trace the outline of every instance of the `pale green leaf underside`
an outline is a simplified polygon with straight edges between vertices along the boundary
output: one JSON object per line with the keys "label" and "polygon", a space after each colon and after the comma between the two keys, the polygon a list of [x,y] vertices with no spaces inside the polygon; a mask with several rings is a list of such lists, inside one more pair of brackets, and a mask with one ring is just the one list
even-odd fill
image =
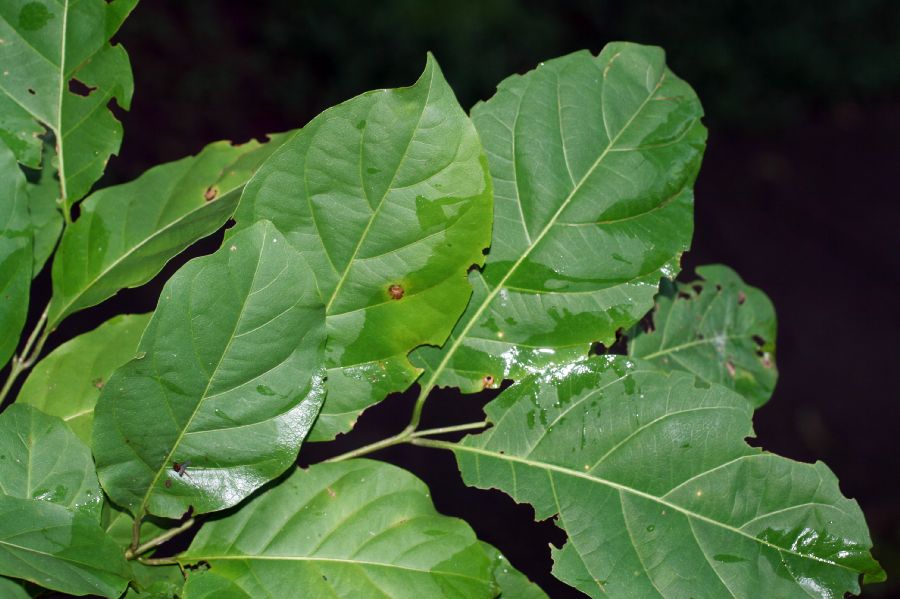
{"label": "pale green leaf underside", "polygon": [[0,574],[30,581],[42,587],[76,595],[94,594],[112,599],[120,596],[128,582],[129,572],[121,548],[112,542],[92,518],[50,502],[17,498],[0,494]]}
{"label": "pale green leaf underside", "polygon": [[93,194],[80,205],[81,215],[64,233],[52,267],[53,295],[49,310],[48,327],[54,328],[69,314],[100,303],[124,288],[140,286],[156,275],[170,259],[196,241],[220,228],[233,213],[244,185],[256,169],[285,138],[287,134],[279,134],[266,144],[252,141],[237,147],[226,141],[216,142],[205,147],[199,154],[152,168],[133,181],[103,189]]}
{"label": "pale green leaf underside", "polygon": [[[176,518],[192,507],[195,514],[231,507],[290,466],[321,405],[323,397],[324,312],[309,267],[271,223],[261,222],[231,238],[217,253],[190,261],[171,278],[162,291],[159,304],[141,340],[136,358],[117,370],[103,388],[95,409],[93,447],[101,483],[112,500],[135,514],[147,513]],[[174,464],[188,462],[187,471],[175,471]]]}
{"label": "pale green leaf underside", "polygon": [[430,54],[423,74],[412,87],[369,92],[323,112],[273,155],[247,186],[236,216],[240,228],[260,218],[270,219],[305,256],[314,269],[327,311],[328,398],[312,433],[312,440],[326,440],[351,429],[359,413],[391,392],[406,389],[419,374],[405,356],[418,345],[443,343],[471,294],[465,275],[469,266],[483,262],[482,250],[490,243],[491,192],[485,159],[474,127],[462,109]]}
{"label": "pale green leaf underside", "polygon": [[494,547],[482,541],[482,547],[492,562],[492,573],[498,599],[548,599],[547,595],[537,585],[532,582],[522,573],[513,567],[502,553]]}
{"label": "pale green leaf underside", "polygon": [[93,330],[68,341],[55,349],[32,369],[17,397],[17,403],[31,405],[46,413],[63,419],[72,431],[86,444],[90,444],[93,419],[93,410],[101,390],[115,370],[133,358],[137,350],[138,343],[151,314],[116,316]]}
{"label": "pale green leaf underside", "polygon": [[302,588],[304,596],[355,599],[365,597],[471,599],[491,597],[491,564],[471,529],[460,520],[440,515],[433,507],[426,485],[409,473],[391,465],[368,460],[354,460],[331,464],[319,464],[297,472],[223,519],[205,523],[187,551],[178,558],[183,565],[205,561],[211,566],[207,572],[190,572],[184,599],[292,597]]}
{"label": "pale green leaf underside", "polygon": [[[111,45],[108,41],[137,3],[137,0],[94,0],[39,2],[20,0],[3,0],[0,8],[0,137],[11,146],[20,162],[35,168],[39,167],[42,142],[37,136],[42,130],[38,123],[50,129],[56,138],[61,185],[67,209],[87,193],[103,172],[110,155],[118,152],[122,138],[122,127],[107,106],[114,99],[121,108],[129,109],[133,88],[132,74],[128,57],[121,45]],[[71,91],[70,85],[74,79],[77,83],[87,95]]]}
{"label": "pale green leaf underside", "polygon": [[485,148],[494,185],[494,227],[492,245],[483,271],[470,274],[474,297],[444,348],[423,348],[414,352],[414,363],[426,369],[425,386],[452,385],[470,393],[499,383],[505,378],[516,379],[554,363],[564,363],[585,355],[593,341],[611,342],[617,329],[634,324],[650,307],[661,276],[674,276],[692,235],[693,186],[705,144],[705,128],[699,123],[703,111],[692,89],[665,67],[662,49],[616,42],[607,46],[597,58],[584,51],[544,63],[534,71],[502,81],[494,98],[473,107],[472,117]]}
{"label": "pale green leaf underside", "polygon": [[719,385],[709,385],[683,372],[666,373],[621,356],[605,356],[538,374],[510,388],[485,408],[493,427],[483,434],[467,437],[455,451],[466,483],[481,488],[497,488],[534,506],[537,520],[554,516],[570,538],[562,550],[553,550],[555,576],[593,597],[630,598],[732,597],[742,599],[757,599],[762,588],[769,597],[839,597],[859,590],[858,579],[864,573],[877,579],[880,569],[869,554],[871,543],[863,516],[856,502],[842,497],[835,477],[825,465],[797,463],[750,447],[743,439],[751,434],[751,408],[741,396]]}
{"label": "pale green leaf underside", "polygon": [[15,351],[27,317],[31,279],[33,243],[25,189],[26,181],[13,155],[0,139],[0,207],[0,370],[4,366]]}
{"label": "pale green leaf underside", "polygon": [[59,418],[45,414],[34,407],[15,403],[4,410],[0,417],[0,493],[13,497],[49,501],[86,514],[99,523],[101,505],[103,500],[90,450]]}
{"label": "pale green leaf underside", "polygon": [[690,372],[706,381],[722,384],[745,396],[754,408],[764,405],[771,397],[777,378],[775,359],[776,319],[774,307],[764,292],[748,285],[730,268],[719,265],[709,265],[696,268],[700,280],[678,285],[669,295],[661,294],[657,299],[657,308],[653,314],[654,331],[645,334],[639,332],[629,344],[629,355],[649,361],[666,371],[679,370]]}

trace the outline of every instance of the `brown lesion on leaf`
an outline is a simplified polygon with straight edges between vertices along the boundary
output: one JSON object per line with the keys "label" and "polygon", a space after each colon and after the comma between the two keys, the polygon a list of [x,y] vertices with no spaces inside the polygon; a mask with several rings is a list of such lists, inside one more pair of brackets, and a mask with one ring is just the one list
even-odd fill
{"label": "brown lesion on leaf", "polygon": [[736,374],[736,369],[734,365],[730,359],[729,359],[725,361],[725,366],[728,373],[732,378],[735,378]]}
{"label": "brown lesion on leaf", "polygon": [[495,379],[492,375],[485,375],[482,380],[482,388],[486,389],[494,387]]}
{"label": "brown lesion on leaf", "polygon": [[405,293],[404,289],[401,285],[397,284],[392,284],[388,289],[388,293],[391,299],[395,300],[399,300],[403,298]]}
{"label": "brown lesion on leaf", "polygon": [[95,379],[92,382],[93,387],[94,387],[99,390],[103,388],[105,384],[104,379],[99,377]]}
{"label": "brown lesion on leaf", "polygon": [[209,186],[204,193],[204,200],[208,202],[213,200],[217,197],[219,192],[218,188],[214,186]]}
{"label": "brown lesion on leaf", "polygon": [[743,290],[739,290],[738,295],[738,303],[739,305],[743,305],[745,303],[746,299],[746,295],[744,291]]}
{"label": "brown lesion on leaf", "polygon": [[335,498],[337,494],[336,493],[330,486],[325,488],[327,489],[326,490],[329,495],[331,498]]}

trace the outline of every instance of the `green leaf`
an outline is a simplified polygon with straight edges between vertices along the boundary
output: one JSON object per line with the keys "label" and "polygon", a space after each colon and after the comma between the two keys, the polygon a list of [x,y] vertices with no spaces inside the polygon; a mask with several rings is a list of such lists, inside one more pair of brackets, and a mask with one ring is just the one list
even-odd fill
{"label": "green leaf", "polygon": [[434,59],[429,55],[424,73],[412,87],[369,92],[323,112],[282,147],[248,184],[235,219],[244,227],[261,218],[270,219],[305,256],[314,269],[327,311],[328,398],[310,438],[325,441],[352,428],[359,413],[391,392],[406,389],[418,375],[406,354],[418,345],[443,343],[471,294],[465,272],[471,265],[483,263],[482,249],[490,243],[491,189],[485,160],[476,131],[458,103]]}
{"label": "green leaf", "polygon": [[55,168],[51,165],[53,148],[48,143],[44,143],[43,168],[35,173],[26,186],[27,202],[34,240],[33,251],[34,264],[32,278],[37,277],[46,262],[53,253],[63,228],[64,218],[59,209],[59,201],[60,189]]}
{"label": "green leaf", "polygon": [[27,580],[46,588],[76,595],[96,594],[112,599],[120,596],[128,582],[129,571],[121,548],[111,541],[92,518],[50,502],[17,498],[0,494],[0,574]]}
{"label": "green leaf", "polygon": [[49,501],[86,514],[98,521],[103,498],[89,448],[77,438],[61,419],[45,414],[34,407],[15,403],[7,408],[0,416],[0,492],[11,497]]}
{"label": "green leaf", "polygon": [[367,460],[354,460],[330,464],[320,464],[292,473],[289,477],[225,518],[205,523],[187,551],[178,557],[181,564],[207,563],[211,568],[205,572],[191,571],[185,589],[185,599],[212,597],[245,598],[295,596],[298,588],[308,597],[390,597],[394,599],[452,598],[471,599],[492,597],[491,564],[471,529],[463,521],[438,514],[433,506],[426,485],[409,473],[389,464]]}
{"label": "green leaf", "polygon": [[522,573],[513,567],[501,552],[489,544],[481,542],[481,546],[492,562],[492,572],[495,584],[499,593],[498,598],[503,599],[548,599],[547,595],[537,585],[532,582]]}
{"label": "green leaf", "polygon": [[666,371],[681,370],[693,373],[705,381],[722,384],[740,393],[755,407],[765,404],[771,396],[777,379],[777,371],[774,360],[776,331],[776,319],[773,304],[762,291],[748,285],[731,269],[720,265],[699,266],[696,270],[701,280],[677,286],[677,293],[659,296],[653,318],[655,330],[647,334],[638,333],[629,345],[629,355],[649,361]]}
{"label": "green leaf", "polygon": [[0,5],[0,44],[2,51],[0,90],[0,137],[11,145],[19,161],[31,167],[39,166],[41,149],[41,123],[52,131],[56,139],[61,187],[66,210],[87,193],[103,173],[109,157],[118,152],[122,138],[122,127],[107,106],[114,100],[124,110],[130,107],[133,83],[129,60],[124,48],[108,42],[137,3],[137,0],[90,0],[55,2],[24,0],[4,0]]}
{"label": "green leaf", "polygon": [[254,171],[286,137],[280,134],[264,145],[254,141],[237,147],[224,140],[208,145],[197,155],[152,168],[132,182],[103,189],[93,194],[81,204],[81,217],[65,231],[53,264],[53,295],[49,310],[48,327],[52,330],[69,314],[100,303],[124,288],[141,286],[156,275],[170,259],[196,241],[220,228],[233,213],[244,184]]}
{"label": "green leaf", "polygon": [[662,49],[617,42],[609,45],[596,57],[584,51],[547,62],[523,76],[514,76],[501,83],[494,98],[473,107],[472,116],[487,153],[494,186],[495,209],[492,247],[483,271],[470,273],[474,297],[444,347],[416,350],[413,362],[426,369],[425,390],[435,385],[459,386],[465,393],[498,386],[504,378],[518,379],[551,364],[568,362],[586,355],[592,342],[611,343],[618,328],[631,326],[649,310],[661,276],[673,277],[692,236],[693,185],[704,149],[706,133],[699,121],[703,111],[692,89],[665,67]]}
{"label": "green leaf", "polygon": [[134,357],[140,339],[151,314],[116,316],[94,330],[70,340],[58,347],[35,366],[24,383],[17,399],[18,404],[31,405],[48,414],[62,418],[73,432],[86,444],[90,445],[94,407],[101,390],[115,370]]}
{"label": "green leaf", "polygon": [[109,497],[138,517],[146,513],[176,518],[192,507],[195,515],[234,506],[260,486],[279,475],[294,462],[300,444],[312,425],[323,399],[324,312],[309,267],[271,223],[261,222],[235,236],[214,254],[189,262],[168,281],[161,294],[160,302],[141,340],[136,358],[117,370],[103,388],[95,409],[93,447],[100,480]]}
{"label": "green leaf", "polygon": [[16,349],[20,335],[27,318],[32,267],[32,238],[25,191],[25,178],[10,150],[0,141],[0,181],[4,182],[0,188],[0,332],[0,369],[5,365]]}
{"label": "green leaf", "polygon": [[584,363],[558,367],[514,385],[485,408],[494,427],[482,434],[466,437],[460,445],[431,443],[454,448],[465,482],[480,488],[497,488],[534,506],[537,520],[553,516],[570,537],[565,547],[553,551],[555,576],[593,597],[711,597],[758,598],[761,588],[770,597],[842,597],[846,591],[858,593],[860,573],[874,580],[884,573],[869,554],[871,543],[864,519],[856,502],[842,497],[835,476],[823,463],[801,464],[748,446],[743,438],[752,435],[750,405],[739,395],[719,385],[710,385],[683,372],[664,373],[648,363],[635,364],[622,356],[603,356]]}
{"label": "green leaf", "polygon": [[18,581],[0,576],[0,597],[7,599],[32,599],[32,596],[26,589],[23,582]]}

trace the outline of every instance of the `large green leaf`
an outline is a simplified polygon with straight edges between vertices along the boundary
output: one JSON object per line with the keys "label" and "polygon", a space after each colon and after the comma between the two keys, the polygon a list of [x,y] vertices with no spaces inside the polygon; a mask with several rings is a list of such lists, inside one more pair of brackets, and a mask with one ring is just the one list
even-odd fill
{"label": "large green leaf", "polygon": [[0,71],[0,138],[11,146],[19,161],[31,167],[39,166],[41,152],[40,123],[52,131],[56,140],[61,187],[66,209],[86,194],[102,174],[110,156],[118,152],[122,138],[122,127],[107,106],[113,99],[124,109],[129,109],[133,88],[132,74],[128,57],[122,46],[108,43],[138,0],[91,0],[69,1],[0,0]]}
{"label": "large green leaf", "polygon": [[522,573],[513,567],[501,552],[487,543],[482,543],[482,547],[493,563],[492,572],[496,589],[499,593],[498,598],[503,599],[548,599],[547,595],[537,585],[532,582]]}
{"label": "large green leaf", "polygon": [[0,493],[13,497],[49,501],[89,515],[99,522],[100,512],[103,499],[90,450],[59,418],[45,414],[34,407],[16,403],[8,407],[0,416]]}
{"label": "large green leaf", "polygon": [[354,460],[332,464],[320,464],[293,473],[290,477],[223,519],[205,523],[188,550],[177,558],[183,564],[208,563],[210,570],[189,573],[184,599],[283,597],[296,596],[298,588],[307,597],[390,597],[394,599],[452,598],[469,599],[492,597],[491,563],[470,528],[464,522],[438,514],[432,504],[427,487],[411,474],[394,466],[370,460]]}
{"label": "large green leaf", "polygon": [[65,231],[53,264],[53,295],[49,310],[48,326],[52,329],[69,314],[97,304],[124,288],[142,285],[158,273],[169,260],[191,244],[222,226],[233,213],[245,183],[256,169],[286,137],[280,134],[264,145],[254,141],[237,147],[224,140],[208,145],[199,154],[152,168],[132,182],[103,189],[93,194],[81,204],[81,217]]}
{"label": "large green leaf", "polygon": [[111,499],[138,517],[146,513],[176,518],[192,507],[195,514],[231,507],[290,466],[321,405],[324,392],[323,373],[324,313],[309,267],[271,223],[261,222],[235,236],[213,255],[193,260],[177,272],[163,288],[159,304],[141,340],[136,358],[117,370],[103,388],[95,409],[93,447],[101,483]]}
{"label": "large green leaf", "polygon": [[94,594],[112,599],[120,596],[128,582],[129,572],[121,548],[111,541],[92,518],[50,502],[17,498],[0,494],[0,574],[30,581],[43,587],[76,595]]}
{"label": "large green leaf", "polygon": [[842,497],[835,476],[823,463],[802,464],[750,447],[743,439],[751,434],[751,406],[739,395],[719,385],[711,385],[683,372],[665,373],[646,363],[633,364],[626,356],[602,356],[583,363],[558,367],[514,385],[485,408],[494,427],[457,445],[425,442],[454,448],[465,482],[476,487],[501,489],[520,502],[532,503],[538,520],[554,516],[570,538],[561,550],[554,549],[554,575],[593,597],[726,597],[756,599],[764,588],[766,597],[842,597],[845,592],[858,592],[861,573],[875,581],[884,575],[869,554],[871,543],[864,519],[856,502]]}
{"label": "large green leaf", "polygon": [[34,240],[33,247],[33,255],[34,265],[32,277],[37,277],[52,254],[58,241],[63,228],[64,218],[60,210],[59,200],[60,194],[60,188],[55,169],[52,165],[53,147],[45,141],[41,170],[33,173],[26,187],[27,200]]}
{"label": "large green leaf", "polygon": [[629,344],[629,355],[652,362],[664,370],[682,370],[693,373],[705,381],[723,384],[746,397],[755,408],[769,401],[777,379],[777,372],[774,361],[776,330],[775,312],[771,302],[762,291],[746,284],[733,270],[721,265],[700,266],[695,270],[702,280],[680,285],[668,295],[661,294],[657,300],[657,308],[653,315],[654,331],[646,334],[638,333]]}
{"label": "large green leaf", "polygon": [[93,410],[101,390],[115,370],[134,357],[140,339],[151,314],[116,316],[95,329],[64,343],[39,362],[30,373],[18,395],[17,403],[31,405],[48,414],[62,418],[73,432],[86,444],[90,444],[93,419]]}
{"label": "large green leaf", "polygon": [[516,379],[554,363],[562,363],[585,355],[593,341],[611,342],[617,329],[630,326],[649,310],[661,276],[673,276],[692,235],[692,188],[704,149],[706,133],[699,121],[703,111],[692,89],[667,69],[661,49],[617,42],[606,47],[597,58],[584,51],[551,61],[524,75],[502,81],[494,98],[473,107],[472,116],[487,153],[494,185],[495,213],[492,247],[483,271],[470,273],[475,295],[444,348],[423,348],[414,352],[414,363],[426,368],[424,390],[436,385],[453,385],[468,393],[498,385],[505,378]]}
{"label": "large green leaf", "polygon": [[411,88],[371,91],[324,112],[284,145],[248,184],[235,219],[245,226],[260,218],[270,219],[304,255],[313,266],[327,310],[328,398],[310,438],[324,441],[352,428],[359,413],[391,392],[406,389],[418,374],[406,354],[418,345],[443,343],[471,294],[465,270],[484,261],[482,250],[490,243],[491,191],[485,160],[475,129],[460,106],[433,58],[429,55],[424,73]]}
{"label": "large green leaf", "polygon": [[23,582],[7,578],[0,576],[0,597],[7,599],[32,599],[32,596],[26,589]]}
{"label": "large green leaf", "polygon": [[10,150],[0,140],[0,208],[0,332],[0,369],[5,365],[16,349],[22,329],[27,318],[32,268],[32,235],[25,190],[25,178]]}

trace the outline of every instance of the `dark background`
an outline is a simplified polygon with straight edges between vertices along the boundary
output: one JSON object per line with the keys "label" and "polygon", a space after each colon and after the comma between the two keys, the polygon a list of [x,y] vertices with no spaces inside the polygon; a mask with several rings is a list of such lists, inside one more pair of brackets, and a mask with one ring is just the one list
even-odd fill
{"label": "dark background", "polygon": [[[802,461],[824,460],[839,476],[843,493],[859,501],[870,523],[876,554],[893,580],[866,589],[864,597],[888,597],[900,590],[900,494],[897,463],[900,448],[897,326],[892,313],[898,289],[898,179],[900,164],[900,1],[884,0],[834,2],[740,1],[681,2],[457,0],[453,2],[329,0],[305,1],[144,0],[118,34],[134,65],[136,94],[131,112],[122,114],[126,135],[120,156],[111,160],[104,184],[127,181],[154,164],[197,152],[205,143],[222,138],[239,141],[301,126],[326,107],[369,89],[412,84],[422,69],[426,50],[433,51],[464,107],[491,96],[501,78],[530,69],[542,60],[584,48],[597,52],[606,42],[621,39],[664,46],[671,68],[696,88],[706,108],[710,142],[696,190],[696,235],[684,267],[722,261],[772,296],[779,318],[777,361],[781,377],[772,401],[756,414],[757,443],[774,452]],[[375,455],[411,469],[430,485],[439,511],[467,518],[482,538],[496,545],[554,597],[579,596],[550,577],[549,542],[561,544],[565,537],[549,522],[533,523],[533,511],[501,494],[464,488],[451,455],[423,448],[399,447]],[[302,463],[386,436],[407,422],[412,393],[393,397],[362,417],[356,431],[335,446],[304,447]],[[94,327],[114,313],[153,310],[161,284],[186,259],[182,256],[147,288],[125,292],[63,327],[52,344]],[[425,426],[480,420],[482,401],[444,391],[426,407]],[[200,243],[191,255],[215,250],[216,238]]]}

